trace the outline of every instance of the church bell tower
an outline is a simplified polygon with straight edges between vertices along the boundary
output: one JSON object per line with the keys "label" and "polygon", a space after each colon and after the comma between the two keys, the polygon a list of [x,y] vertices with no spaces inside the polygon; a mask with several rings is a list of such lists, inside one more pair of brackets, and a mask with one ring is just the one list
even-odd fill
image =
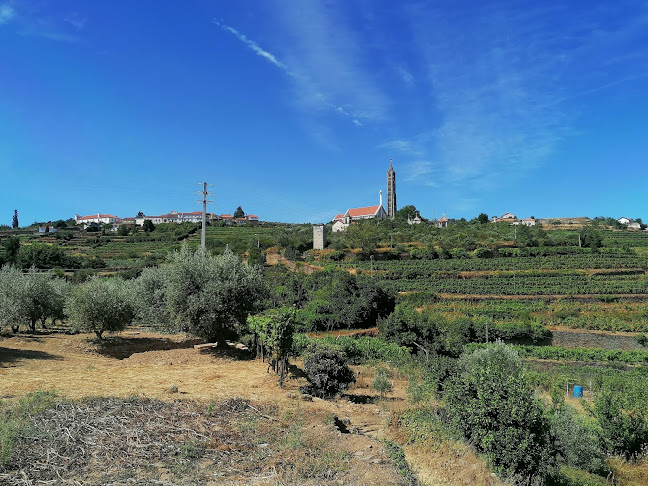
{"label": "church bell tower", "polygon": [[387,173],[387,216],[393,219],[397,210],[396,195],[396,177],[395,172],[393,168],[393,161],[390,157],[390,167]]}

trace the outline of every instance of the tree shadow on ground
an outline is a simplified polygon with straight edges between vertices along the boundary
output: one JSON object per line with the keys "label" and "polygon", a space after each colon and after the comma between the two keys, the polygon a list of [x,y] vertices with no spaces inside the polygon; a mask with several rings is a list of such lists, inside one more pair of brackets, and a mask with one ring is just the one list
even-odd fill
{"label": "tree shadow on ground", "polygon": [[391,402],[400,402],[405,400],[399,397],[388,397],[390,396],[381,397],[378,395],[352,394],[343,394],[342,398],[346,399],[352,403],[357,404],[374,404],[380,401]]}
{"label": "tree shadow on ground", "polygon": [[201,353],[209,354],[215,357],[223,358],[242,361],[254,360],[256,355],[248,350],[239,349],[232,347],[218,347],[216,348],[211,348],[200,350]]}
{"label": "tree shadow on ground", "polygon": [[22,360],[34,359],[35,360],[59,360],[64,359],[60,356],[41,351],[17,349],[11,348],[0,347],[0,367],[6,366],[7,364]]}
{"label": "tree shadow on ground", "polygon": [[288,364],[289,378],[290,379],[297,379],[302,378],[306,379],[307,377],[305,373],[302,369],[297,366],[293,364]]}
{"label": "tree shadow on ground", "polygon": [[194,345],[203,342],[199,339],[185,339],[181,341],[177,341],[169,338],[159,337],[135,337],[109,336],[100,341],[96,339],[92,340],[96,347],[96,352],[104,356],[117,359],[125,359],[135,354],[150,351],[164,351],[168,350],[192,348]]}

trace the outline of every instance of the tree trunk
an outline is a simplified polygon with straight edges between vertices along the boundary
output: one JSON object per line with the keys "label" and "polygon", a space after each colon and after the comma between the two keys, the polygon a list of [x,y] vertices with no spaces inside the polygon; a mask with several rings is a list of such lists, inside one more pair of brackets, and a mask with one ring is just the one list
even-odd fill
{"label": "tree trunk", "polygon": [[43,329],[48,329],[46,325],[46,318],[44,317],[42,318],[41,319],[41,325]]}
{"label": "tree trunk", "polygon": [[37,320],[36,318],[32,318],[30,324],[30,328],[32,332],[35,332],[36,330],[36,324]]}
{"label": "tree trunk", "polygon": [[104,331],[102,330],[96,330],[95,333],[97,337],[100,341],[103,341],[103,337],[102,335]]}
{"label": "tree trunk", "polygon": [[12,329],[13,334],[18,333],[20,325],[12,325],[11,327]]}

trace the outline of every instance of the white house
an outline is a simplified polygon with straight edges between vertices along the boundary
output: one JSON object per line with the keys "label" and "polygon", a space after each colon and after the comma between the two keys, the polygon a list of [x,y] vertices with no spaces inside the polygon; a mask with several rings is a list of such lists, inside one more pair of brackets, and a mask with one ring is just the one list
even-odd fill
{"label": "white house", "polygon": [[444,213],[441,218],[438,220],[434,222],[435,227],[438,228],[443,229],[447,228],[448,224],[448,220]]}
{"label": "white house", "polygon": [[523,220],[522,219],[521,224],[522,224],[529,227],[537,225],[536,224],[536,220],[533,218],[527,218]]}
{"label": "white house", "polygon": [[622,217],[617,220],[620,224],[627,225],[631,224],[630,223],[634,222],[634,219],[625,217]]}
{"label": "white house", "polygon": [[117,216],[106,214],[97,213],[96,215],[82,216],[75,214],[75,224],[85,224],[98,223],[110,224],[115,222],[121,219]]}
{"label": "white house", "polygon": [[387,214],[382,205],[382,191],[380,191],[380,205],[357,208],[350,208],[345,213],[336,215],[336,216],[333,220],[333,226],[332,231],[337,232],[344,231],[354,220],[358,220],[380,218],[385,218]]}

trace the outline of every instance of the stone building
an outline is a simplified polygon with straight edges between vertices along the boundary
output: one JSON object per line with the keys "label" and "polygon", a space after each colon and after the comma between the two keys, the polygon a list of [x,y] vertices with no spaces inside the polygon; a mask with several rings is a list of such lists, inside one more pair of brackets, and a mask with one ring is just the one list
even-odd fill
{"label": "stone building", "polygon": [[313,227],[313,249],[318,250],[323,250],[326,246],[326,226],[322,224],[314,224]]}

